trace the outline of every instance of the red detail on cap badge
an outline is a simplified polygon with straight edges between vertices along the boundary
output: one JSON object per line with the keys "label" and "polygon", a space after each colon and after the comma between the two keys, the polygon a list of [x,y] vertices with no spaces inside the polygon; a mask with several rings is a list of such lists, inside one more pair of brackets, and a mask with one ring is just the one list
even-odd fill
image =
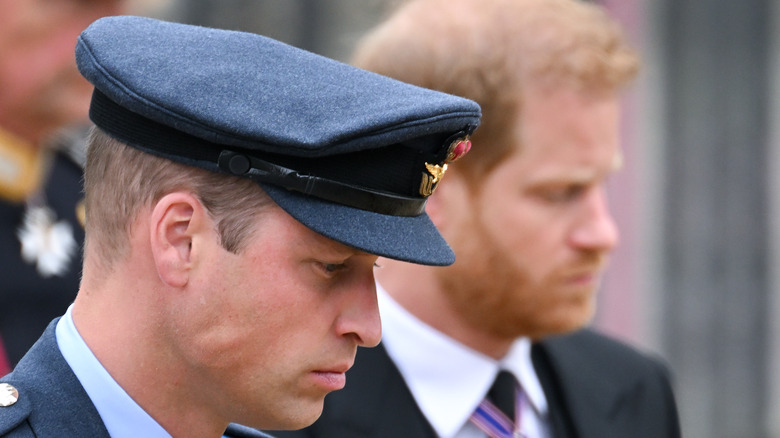
{"label": "red detail on cap badge", "polygon": [[463,156],[468,153],[471,148],[471,142],[468,136],[457,140],[453,142],[450,146],[448,150],[447,157],[445,162],[449,163],[457,160]]}

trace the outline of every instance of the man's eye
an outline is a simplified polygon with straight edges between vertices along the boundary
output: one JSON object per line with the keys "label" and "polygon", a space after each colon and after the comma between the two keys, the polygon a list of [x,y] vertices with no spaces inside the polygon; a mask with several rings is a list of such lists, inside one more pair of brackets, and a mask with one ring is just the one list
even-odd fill
{"label": "man's eye", "polygon": [[340,264],[324,264],[324,269],[328,272],[335,272],[342,268],[344,266]]}
{"label": "man's eye", "polygon": [[574,185],[570,186],[548,190],[543,193],[544,198],[552,202],[565,202],[577,199],[585,192],[585,186],[579,185]]}
{"label": "man's eye", "polygon": [[346,268],[346,264],[342,263],[327,263],[321,262],[317,264],[323,272],[330,275],[336,274]]}

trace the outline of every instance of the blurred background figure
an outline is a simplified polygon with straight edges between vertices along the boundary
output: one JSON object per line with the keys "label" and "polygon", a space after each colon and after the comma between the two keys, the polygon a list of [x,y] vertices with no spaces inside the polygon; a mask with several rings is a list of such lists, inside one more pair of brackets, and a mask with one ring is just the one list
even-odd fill
{"label": "blurred background figure", "polygon": [[84,141],[88,125],[87,113],[93,87],[77,72],[74,56],[76,37],[90,23],[101,16],[117,14],[123,10],[121,0],[0,0],[0,280],[0,350],[0,374],[4,374],[35,341],[52,318],[62,313],[73,300],[79,285],[83,223],[81,183]]}

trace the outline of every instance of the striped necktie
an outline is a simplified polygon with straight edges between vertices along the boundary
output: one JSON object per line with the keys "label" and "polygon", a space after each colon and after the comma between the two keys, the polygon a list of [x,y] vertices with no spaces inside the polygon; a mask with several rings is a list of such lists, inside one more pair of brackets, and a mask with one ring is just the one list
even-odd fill
{"label": "striped necktie", "polygon": [[523,436],[519,433],[520,427],[520,404],[524,400],[522,391],[516,379],[509,371],[501,370],[498,374],[486,397],[480,404],[470,418],[470,421],[491,438],[517,438]]}

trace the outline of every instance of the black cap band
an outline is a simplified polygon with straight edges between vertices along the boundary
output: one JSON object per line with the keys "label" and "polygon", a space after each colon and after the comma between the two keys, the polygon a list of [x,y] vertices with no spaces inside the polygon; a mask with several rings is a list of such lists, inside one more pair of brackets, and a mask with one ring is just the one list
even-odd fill
{"label": "black cap band", "polygon": [[114,102],[98,90],[94,91],[90,111],[90,117],[96,125],[113,137],[143,151],[189,165],[200,167],[212,171],[219,171],[251,179],[256,182],[270,184],[324,200],[359,209],[386,215],[412,217],[424,213],[427,198],[416,198],[375,190],[304,173],[244,153],[226,149],[224,145],[217,144],[158,123],[132,112]]}

